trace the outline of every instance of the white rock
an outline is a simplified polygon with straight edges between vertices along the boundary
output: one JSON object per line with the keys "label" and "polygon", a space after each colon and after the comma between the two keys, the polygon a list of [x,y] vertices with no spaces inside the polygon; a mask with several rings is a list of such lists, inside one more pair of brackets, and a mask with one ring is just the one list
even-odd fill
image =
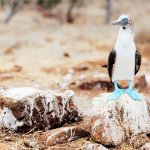
{"label": "white rock", "polygon": [[27,87],[12,87],[10,88],[1,88],[0,91],[0,126],[3,127],[7,128],[11,130],[27,132],[31,129],[34,128],[46,129],[49,128],[55,128],[62,125],[66,122],[77,121],[81,119],[81,116],[79,115],[77,107],[75,106],[73,102],[74,96],[74,92],[70,90],[64,92],[52,91],[51,91],[47,89],[43,89]]}
{"label": "white rock", "polygon": [[148,134],[150,133],[150,105],[149,100],[145,98],[144,97],[142,101],[135,101],[133,100],[127,95],[126,94],[122,96],[117,100],[108,102],[107,99],[110,94],[106,93],[107,94],[103,94],[99,95],[93,99],[93,115],[96,115],[92,118],[91,129],[91,136],[93,140],[93,141],[98,142],[104,144],[108,144],[116,145],[120,144],[125,140],[123,139],[128,138],[132,135],[136,135],[141,134],[143,133]]}
{"label": "white rock", "polygon": [[145,144],[139,149],[142,150],[150,150],[150,142]]}

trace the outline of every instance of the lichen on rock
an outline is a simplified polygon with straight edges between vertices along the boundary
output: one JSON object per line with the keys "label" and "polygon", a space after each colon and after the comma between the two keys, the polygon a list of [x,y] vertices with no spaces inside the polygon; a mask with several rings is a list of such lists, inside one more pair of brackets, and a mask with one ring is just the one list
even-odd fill
{"label": "lichen on rock", "polygon": [[50,129],[55,128],[61,126],[65,123],[68,122],[72,122],[81,120],[82,117],[80,112],[76,106],[75,106],[73,101],[74,97],[74,92],[72,91],[59,92],[42,89],[26,87],[14,87],[10,88],[5,88],[1,89],[0,94],[0,123],[1,127],[3,127],[16,131],[26,132],[32,129],[32,128],[41,129]]}

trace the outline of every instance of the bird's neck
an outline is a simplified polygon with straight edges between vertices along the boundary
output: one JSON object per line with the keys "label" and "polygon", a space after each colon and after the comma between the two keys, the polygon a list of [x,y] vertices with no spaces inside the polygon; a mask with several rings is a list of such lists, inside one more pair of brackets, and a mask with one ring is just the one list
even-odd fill
{"label": "bird's neck", "polygon": [[135,47],[134,40],[134,28],[128,27],[125,28],[121,27],[120,28],[120,29],[118,33],[117,41],[116,42],[115,47],[116,51],[118,49],[128,49],[132,47],[132,48]]}

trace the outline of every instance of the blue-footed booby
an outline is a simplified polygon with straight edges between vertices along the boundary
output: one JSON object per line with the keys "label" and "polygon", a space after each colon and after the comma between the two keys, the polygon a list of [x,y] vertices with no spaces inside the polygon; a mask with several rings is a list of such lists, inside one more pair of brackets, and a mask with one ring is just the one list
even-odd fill
{"label": "blue-footed booby", "polygon": [[[112,25],[120,25],[120,27],[116,42],[114,48],[110,53],[108,59],[108,63],[107,67],[108,69],[108,73],[110,78],[114,84],[115,88],[114,92],[108,97],[108,100],[116,100],[121,96],[126,93],[134,100],[141,100],[142,98],[139,93],[135,91],[132,87],[132,83],[134,79],[135,74],[136,75],[140,68],[141,64],[141,54],[139,50],[137,50],[135,44],[134,39],[135,33],[134,26],[134,22],[131,16],[127,14],[123,14],[125,15],[121,15],[116,21],[112,22]],[[121,80],[128,80],[129,84],[129,87],[126,89],[120,89],[117,82]]]}

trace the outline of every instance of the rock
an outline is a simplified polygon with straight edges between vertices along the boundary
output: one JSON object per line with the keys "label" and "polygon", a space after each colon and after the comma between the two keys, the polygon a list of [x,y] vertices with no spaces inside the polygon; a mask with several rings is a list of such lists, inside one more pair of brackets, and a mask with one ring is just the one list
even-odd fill
{"label": "rock", "polygon": [[139,76],[139,77],[135,79],[135,82],[134,87],[140,89],[138,90],[142,91],[142,89],[147,87],[147,83],[145,75],[143,75]]}
{"label": "rock", "polygon": [[141,75],[136,78],[135,77],[135,82],[134,87],[138,89],[140,91],[147,90],[145,89],[149,90],[150,86],[150,75],[148,74],[143,74],[145,75]]}
{"label": "rock", "polygon": [[51,146],[57,144],[61,144],[75,140],[79,138],[85,137],[89,135],[89,131],[88,133],[87,131],[83,129],[78,126],[74,126],[70,127],[63,127],[56,129],[44,132],[39,138],[38,140],[41,145],[44,145],[42,144],[49,146]]}
{"label": "rock", "polygon": [[143,134],[139,135],[135,135],[129,139],[129,143],[131,146],[132,144],[134,148],[138,148],[142,147],[145,143],[150,142],[150,140],[147,135]]}
{"label": "rock", "polygon": [[146,143],[139,149],[142,150],[150,150],[150,142]]}
{"label": "rock", "polygon": [[106,93],[107,94],[103,94],[99,95],[93,99],[93,115],[94,115],[91,120],[91,137],[94,142],[97,142],[106,145],[118,145],[125,141],[128,137],[128,139],[134,136],[142,134],[149,134],[150,132],[150,101],[146,98],[144,96],[142,101],[135,101],[133,100],[127,95],[126,94],[122,96],[117,100],[108,102],[107,99],[110,94]]}
{"label": "rock", "polygon": [[14,87],[12,88],[1,88],[0,93],[0,126],[13,130],[17,131],[26,132],[34,128],[39,129],[50,129],[55,128],[61,126],[65,123],[67,122],[67,123],[81,120],[81,114],[73,102],[74,96],[74,92],[72,91],[65,91],[64,93],[51,91],[49,90],[33,88],[25,87]]}
{"label": "rock", "polygon": [[101,80],[91,80],[93,81],[87,80],[89,81],[84,81],[84,82],[79,84],[78,87],[80,89],[85,90],[100,89],[104,90],[105,91],[109,91],[113,89],[113,85],[109,82],[111,81]]}
{"label": "rock", "polygon": [[103,145],[95,143],[91,143],[87,145],[87,149],[85,150],[109,150],[103,146]]}
{"label": "rock", "polygon": [[34,149],[35,150],[39,150],[39,146],[37,142],[33,139],[28,140],[24,141],[23,145],[28,148]]}
{"label": "rock", "polygon": [[150,87],[150,75],[149,74],[145,76],[146,82],[148,87]]}
{"label": "rock", "polygon": [[103,74],[99,75],[101,73],[97,72],[93,72],[89,74],[87,73],[83,75],[83,74],[74,79],[70,84],[70,88],[77,88],[81,90],[96,90],[109,91],[113,90],[114,86],[113,85],[108,78],[107,75]]}

